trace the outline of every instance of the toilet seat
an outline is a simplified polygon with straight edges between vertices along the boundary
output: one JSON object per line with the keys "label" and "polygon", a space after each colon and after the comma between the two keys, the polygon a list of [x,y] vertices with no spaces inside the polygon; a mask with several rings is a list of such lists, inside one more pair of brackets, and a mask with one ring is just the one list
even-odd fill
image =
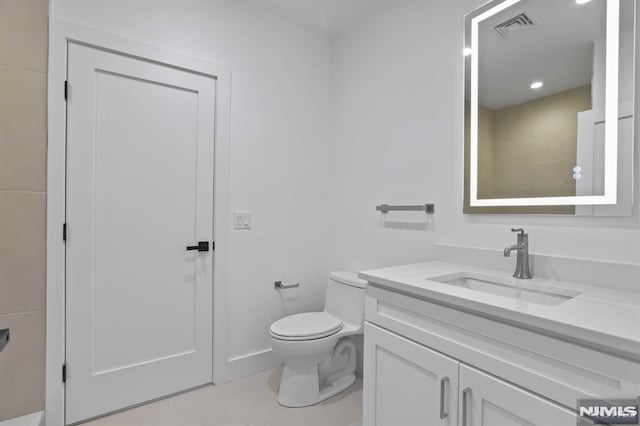
{"label": "toilet seat", "polygon": [[331,336],[341,330],[343,326],[343,322],[331,315],[324,312],[311,312],[292,315],[281,319],[272,324],[270,332],[273,337],[280,340],[294,341],[319,339]]}

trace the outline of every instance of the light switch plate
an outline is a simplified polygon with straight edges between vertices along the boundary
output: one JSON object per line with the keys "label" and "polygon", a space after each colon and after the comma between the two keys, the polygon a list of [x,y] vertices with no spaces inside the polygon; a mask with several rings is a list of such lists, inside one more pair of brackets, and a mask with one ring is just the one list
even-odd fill
{"label": "light switch plate", "polygon": [[246,230],[251,229],[251,223],[252,213],[248,211],[234,211],[233,214],[233,223],[234,229],[242,230]]}

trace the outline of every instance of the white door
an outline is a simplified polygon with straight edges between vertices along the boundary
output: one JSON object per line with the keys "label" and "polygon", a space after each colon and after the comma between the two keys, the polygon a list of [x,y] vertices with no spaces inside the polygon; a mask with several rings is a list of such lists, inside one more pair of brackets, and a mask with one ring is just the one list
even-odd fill
{"label": "white door", "polygon": [[201,242],[213,243],[213,182],[215,79],[175,68],[70,42],[68,53],[67,157],[66,326],[67,381],[66,386],[66,422],[72,423],[140,403],[212,381],[212,251],[185,250]]}
{"label": "white door", "polygon": [[576,414],[565,408],[503,381],[460,363],[460,374],[459,379],[460,393],[459,397],[461,426],[573,426],[577,424]]}
{"label": "white door", "polygon": [[452,359],[406,339],[370,324],[366,322],[365,327],[364,358],[364,390],[363,425],[392,426],[416,426],[457,425],[458,362]]}

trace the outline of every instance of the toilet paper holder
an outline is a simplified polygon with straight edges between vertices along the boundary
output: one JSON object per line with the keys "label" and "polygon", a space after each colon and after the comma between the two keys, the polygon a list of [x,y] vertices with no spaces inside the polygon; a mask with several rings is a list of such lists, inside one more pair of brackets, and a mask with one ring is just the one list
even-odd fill
{"label": "toilet paper holder", "polygon": [[298,283],[291,285],[285,285],[281,282],[283,281],[275,281],[274,284],[274,289],[279,290],[286,289],[290,289],[300,287],[300,283]]}

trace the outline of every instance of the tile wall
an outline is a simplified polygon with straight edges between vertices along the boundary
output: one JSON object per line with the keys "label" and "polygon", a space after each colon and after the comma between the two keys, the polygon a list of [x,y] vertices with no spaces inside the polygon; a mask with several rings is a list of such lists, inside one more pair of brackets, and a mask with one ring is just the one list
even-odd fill
{"label": "tile wall", "polygon": [[45,319],[45,218],[46,188],[46,113],[48,0],[0,0],[0,329],[11,328],[11,341],[0,355],[0,421],[44,409]]}

